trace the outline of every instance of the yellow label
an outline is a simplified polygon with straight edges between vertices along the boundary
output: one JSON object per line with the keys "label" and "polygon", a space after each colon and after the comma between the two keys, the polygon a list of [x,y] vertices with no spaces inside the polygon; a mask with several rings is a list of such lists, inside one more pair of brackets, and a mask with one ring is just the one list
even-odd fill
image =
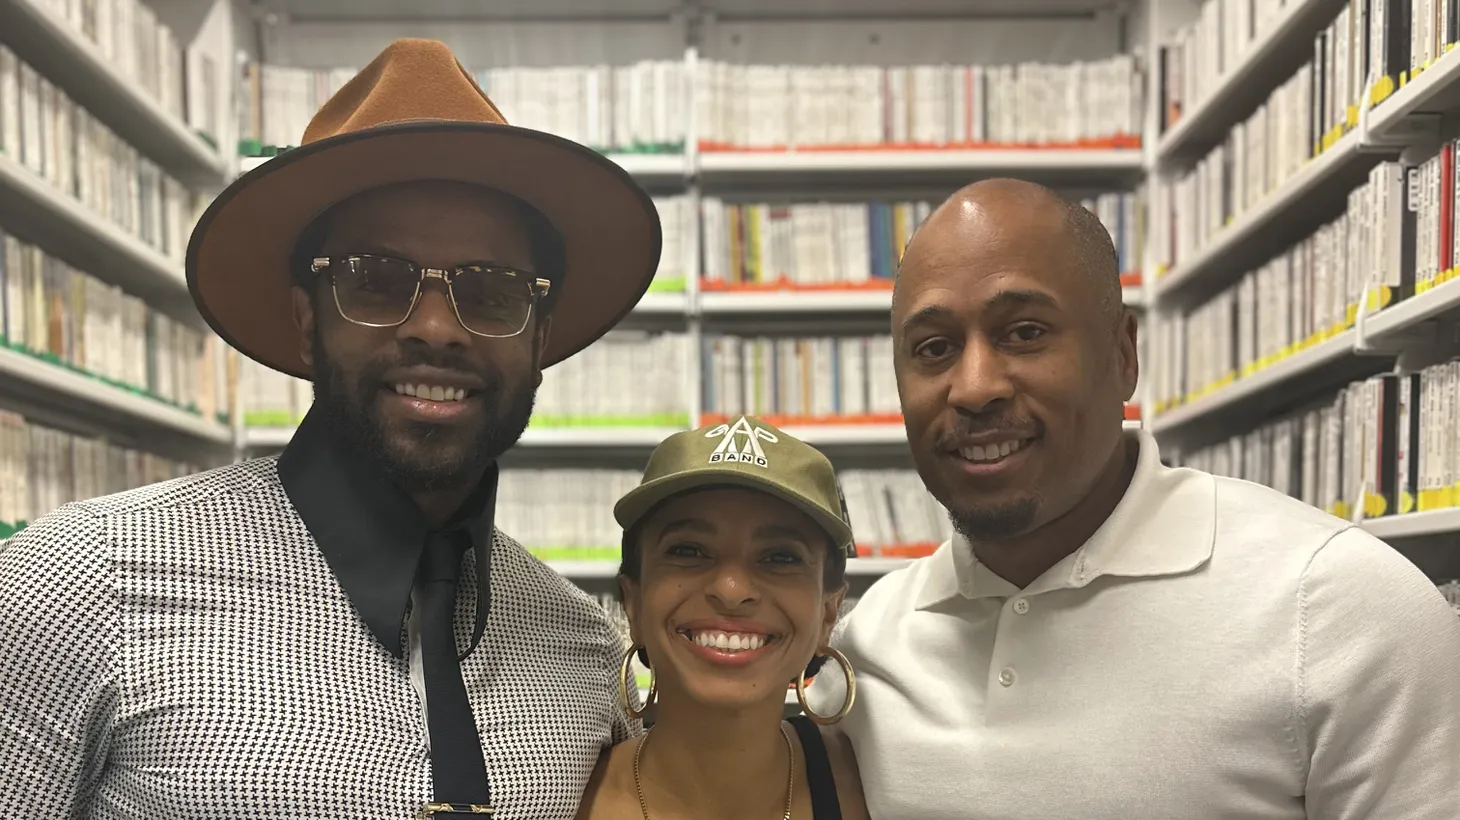
{"label": "yellow label", "polygon": [[1366,491],[1364,499],[1364,513],[1366,518],[1378,518],[1388,514],[1387,500],[1382,496],[1367,492]]}
{"label": "yellow label", "polygon": [[1371,88],[1370,93],[1370,105],[1376,105],[1382,102],[1390,96],[1395,91],[1395,82],[1393,78],[1386,75],[1378,79]]}
{"label": "yellow label", "polygon": [[1394,295],[1392,287],[1386,286],[1379,286],[1369,290],[1367,294],[1367,310],[1371,312],[1379,310],[1392,304]]}
{"label": "yellow label", "polygon": [[1340,518],[1347,520],[1351,517],[1351,511],[1350,506],[1347,502],[1341,501],[1336,501],[1331,506],[1330,513]]}
{"label": "yellow label", "polygon": [[1425,512],[1436,509],[1436,492],[1432,489],[1422,489],[1419,493],[1417,508],[1418,512]]}
{"label": "yellow label", "polygon": [[1429,291],[1433,286],[1431,280],[1427,279],[1421,279],[1416,281],[1415,287],[1416,295],[1423,294]]}
{"label": "yellow label", "polygon": [[1415,510],[1416,500],[1413,494],[1408,492],[1401,492],[1399,498],[1399,513],[1406,514],[1413,512]]}
{"label": "yellow label", "polygon": [[1241,367],[1240,375],[1243,379],[1252,376],[1262,366],[1257,363],[1250,363]]}
{"label": "yellow label", "polygon": [[1410,75],[1408,71],[1403,71],[1405,72],[1401,72],[1399,82],[1399,87],[1402,88],[1408,83]]}
{"label": "yellow label", "polygon": [[1358,125],[1359,115],[1359,106],[1350,104],[1347,108],[1346,115],[1347,128],[1353,128]]}
{"label": "yellow label", "polygon": [[1234,371],[1229,371],[1218,381],[1218,387],[1225,387],[1230,385],[1235,382],[1237,375]]}
{"label": "yellow label", "polygon": [[1346,324],[1351,325],[1357,320],[1358,304],[1349,304],[1346,308],[1345,317],[1346,315]]}
{"label": "yellow label", "polygon": [[1329,328],[1329,334],[1328,338],[1332,338],[1338,336],[1346,329],[1348,325],[1341,324],[1337,324]]}
{"label": "yellow label", "polygon": [[1286,359],[1294,354],[1298,348],[1298,344],[1289,344],[1284,346],[1282,350],[1279,354],[1280,358]]}

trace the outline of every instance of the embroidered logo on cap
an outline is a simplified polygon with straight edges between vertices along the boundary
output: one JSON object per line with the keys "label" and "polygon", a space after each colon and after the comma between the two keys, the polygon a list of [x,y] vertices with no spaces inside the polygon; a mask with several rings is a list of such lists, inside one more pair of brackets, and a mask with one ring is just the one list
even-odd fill
{"label": "embroidered logo on cap", "polygon": [[709,430],[705,434],[707,438],[724,437],[709,458],[709,463],[732,462],[752,463],[762,467],[768,467],[769,463],[759,443],[763,440],[774,444],[779,440],[775,434],[766,429],[752,425],[746,417],[742,416],[732,424],[721,424]]}

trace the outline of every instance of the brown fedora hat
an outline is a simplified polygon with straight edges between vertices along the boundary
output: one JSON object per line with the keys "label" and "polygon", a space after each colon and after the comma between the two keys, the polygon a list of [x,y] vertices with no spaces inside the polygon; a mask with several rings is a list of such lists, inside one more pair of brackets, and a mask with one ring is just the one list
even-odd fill
{"label": "brown fedora hat", "polygon": [[566,359],[602,336],[628,314],[646,292],[658,264],[662,243],[660,220],[651,199],[621,167],[591,149],[554,135],[510,125],[445,45],[434,40],[404,39],[394,42],[344,86],[315,115],[298,146],[236,179],[205,211],[191,237],[186,258],[186,279],[200,314],[222,338],[245,355],[276,370],[307,380],[312,375],[300,355],[300,333],[292,318],[290,259],[302,230],[330,206],[363,191],[402,181],[448,180],[478,185],[510,194],[538,209],[564,238],[566,267],[563,282],[556,282],[552,332],[543,353],[545,366]]}

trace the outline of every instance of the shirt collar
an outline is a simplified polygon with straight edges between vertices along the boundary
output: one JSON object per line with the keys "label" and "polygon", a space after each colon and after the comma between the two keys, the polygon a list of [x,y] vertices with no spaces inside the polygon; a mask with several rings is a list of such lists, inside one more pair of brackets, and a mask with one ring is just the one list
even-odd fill
{"label": "shirt collar", "polygon": [[[402,630],[416,572],[430,527],[414,502],[375,467],[337,439],[318,410],[310,410],[279,458],[278,471],[283,488],[347,596],[375,637],[395,657],[403,656]],[[475,597],[477,618],[468,655],[479,641],[485,625],[489,596],[490,553],[498,472],[494,463],[454,518],[442,530],[462,530],[470,537],[475,559],[462,571],[463,593],[468,591],[466,581],[475,579],[468,592]]]}
{"label": "shirt collar", "polygon": [[[1030,594],[1064,588],[1081,588],[1101,576],[1160,577],[1188,572],[1202,566],[1212,555],[1215,537],[1215,480],[1211,475],[1194,470],[1166,467],[1160,462],[1159,449],[1153,437],[1144,430],[1126,431],[1126,440],[1136,442],[1138,449],[1137,465],[1128,489],[1110,516],[1085,544],[1037,578],[1023,593]],[[917,608],[927,608],[959,595],[967,598],[1004,597],[1021,592],[1014,585],[1000,577],[979,562],[967,540],[957,534],[929,558],[930,565],[918,594]]]}

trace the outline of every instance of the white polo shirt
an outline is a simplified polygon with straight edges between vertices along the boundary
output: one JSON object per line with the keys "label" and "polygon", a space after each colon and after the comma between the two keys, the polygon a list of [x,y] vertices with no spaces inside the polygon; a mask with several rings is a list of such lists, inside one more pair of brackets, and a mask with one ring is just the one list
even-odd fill
{"label": "white polo shirt", "polygon": [[[842,725],[853,741],[872,817],[929,820],[1298,820],[1453,820],[1460,816],[1460,621],[1428,578],[1383,542],[1338,519],[1259,485],[1161,465],[1153,438],[1136,431],[1141,452],[1134,480],[1116,511],[1088,542],[1021,591],[980,564],[961,537],[874,585],[841,625],[834,641],[858,672],[855,708]],[[819,713],[835,712],[844,690],[832,664],[812,686],[811,703]]]}

